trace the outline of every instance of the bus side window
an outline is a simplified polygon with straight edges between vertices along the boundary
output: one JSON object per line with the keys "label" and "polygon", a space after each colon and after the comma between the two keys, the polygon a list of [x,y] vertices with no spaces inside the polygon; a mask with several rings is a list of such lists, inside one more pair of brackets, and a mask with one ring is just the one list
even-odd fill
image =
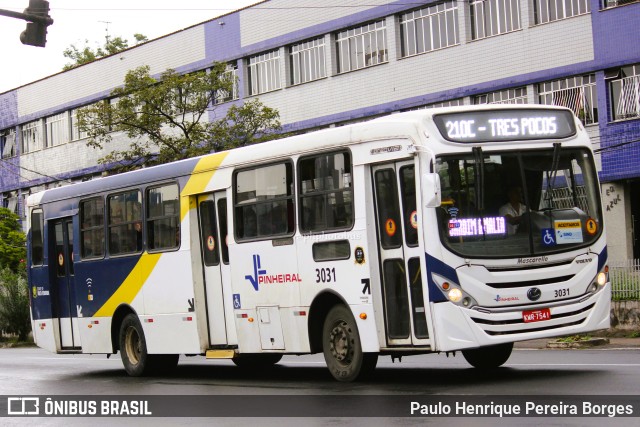
{"label": "bus side window", "polygon": [[293,168],[291,162],[282,162],[284,163],[271,164],[249,169],[239,170],[234,174],[234,230],[236,239],[240,241],[252,239],[266,239],[289,235],[294,232],[294,208],[289,208],[294,204],[293,187]]}
{"label": "bus side window", "polygon": [[351,154],[342,150],[341,152],[326,153],[302,158],[298,164],[298,183],[300,203],[300,228],[302,232],[320,232],[329,230],[350,228],[353,223],[353,200]]}
{"label": "bus side window", "polygon": [[179,192],[177,184],[169,184],[147,190],[146,201],[147,214],[146,218],[147,230],[147,248],[151,251],[168,250],[177,248],[180,244],[179,235]]}
{"label": "bus side window", "polygon": [[138,189],[108,196],[109,215],[108,228],[109,253],[113,255],[136,253],[142,251],[142,197]]}
{"label": "bus side window", "polygon": [[105,207],[103,198],[95,198],[80,202],[81,234],[80,242],[81,246],[81,259],[92,258],[99,258],[103,256],[105,252],[104,245],[105,241],[104,222]]}

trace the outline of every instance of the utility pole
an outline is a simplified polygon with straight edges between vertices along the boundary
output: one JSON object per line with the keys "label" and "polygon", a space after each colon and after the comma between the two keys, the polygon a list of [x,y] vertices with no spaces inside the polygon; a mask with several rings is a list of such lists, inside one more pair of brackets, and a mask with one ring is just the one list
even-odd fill
{"label": "utility pole", "polygon": [[29,0],[29,6],[25,9],[23,13],[0,9],[0,16],[5,16],[20,19],[27,21],[27,28],[20,34],[20,39],[23,44],[41,47],[45,47],[46,41],[47,27],[53,24],[53,20],[49,15],[49,2],[44,0]]}

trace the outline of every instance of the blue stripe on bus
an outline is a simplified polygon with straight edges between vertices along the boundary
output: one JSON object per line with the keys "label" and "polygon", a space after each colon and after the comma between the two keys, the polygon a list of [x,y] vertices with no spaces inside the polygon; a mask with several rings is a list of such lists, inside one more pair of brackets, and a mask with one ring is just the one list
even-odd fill
{"label": "blue stripe on bus", "polygon": [[603,269],[606,264],[608,259],[608,255],[607,246],[605,246],[603,250],[599,255],[598,253],[598,267],[597,271],[599,272]]}
{"label": "blue stripe on bus", "polygon": [[[108,300],[125,280],[141,258],[141,253],[133,256],[120,257],[102,260],[74,262],[75,276],[75,283],[72,290],[75,295],[76,306],[81,307],[82,317],[92,317]],[[55,266],[44,266],[31,268],[31,292],[33,319],[46,319],[54,317],[69,317],[72,313],[63,305],[54,310],[57,293],[55,285],[55,279],[50,279],[48,272],[52,270],[51,274],[55,276]]]}
{"label": "blue stripe on bus", "polygon": [[429,296],[429,302],[446,302],[448,300],[435,282],[432,277],[433,272],[457,284],[459,284],[458,276],[455,270],[440,260],[427,254],[426,253],[427,277]]}

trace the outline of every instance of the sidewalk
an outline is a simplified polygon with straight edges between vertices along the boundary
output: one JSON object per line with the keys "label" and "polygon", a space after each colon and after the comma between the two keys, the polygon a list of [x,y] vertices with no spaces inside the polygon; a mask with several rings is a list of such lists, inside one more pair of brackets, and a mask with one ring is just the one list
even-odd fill
{"label": "sidewalk", "polygon": [[[611,337],[607,338],[593,338],[596,340],[608,340],[609,342],[604,344],[592,345],[597,343],[573,343],[574,347],[560,348],[560,350],[567,349],[592,349],[596,350],[609,349],[631,349],[640,350],[640,338],[622,338]],[[517,349],[549,349],[548,344],[557,340],[554,339],[537,339],[533,340],[520,342],[515,343],[514,348]]]}

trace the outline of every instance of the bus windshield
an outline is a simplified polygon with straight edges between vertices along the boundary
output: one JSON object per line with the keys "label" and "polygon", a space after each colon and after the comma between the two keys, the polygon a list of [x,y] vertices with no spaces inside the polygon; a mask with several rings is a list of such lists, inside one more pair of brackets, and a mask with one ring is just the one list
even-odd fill
{"label": "bus windshield", "polygon": [[590,151],[578,148],[563,148],[556,143],[553,148],[542,150],[490,152],[475,147],[472,153],[440,156],[437,160],[437,171],[440,175],[442,190],[442,203],[438,211],[438,220],[441,240],[446,247],[460,256],[482,258],[528,257],[561,252],[592,244],[602,231],[602,216],[596,172]]}

